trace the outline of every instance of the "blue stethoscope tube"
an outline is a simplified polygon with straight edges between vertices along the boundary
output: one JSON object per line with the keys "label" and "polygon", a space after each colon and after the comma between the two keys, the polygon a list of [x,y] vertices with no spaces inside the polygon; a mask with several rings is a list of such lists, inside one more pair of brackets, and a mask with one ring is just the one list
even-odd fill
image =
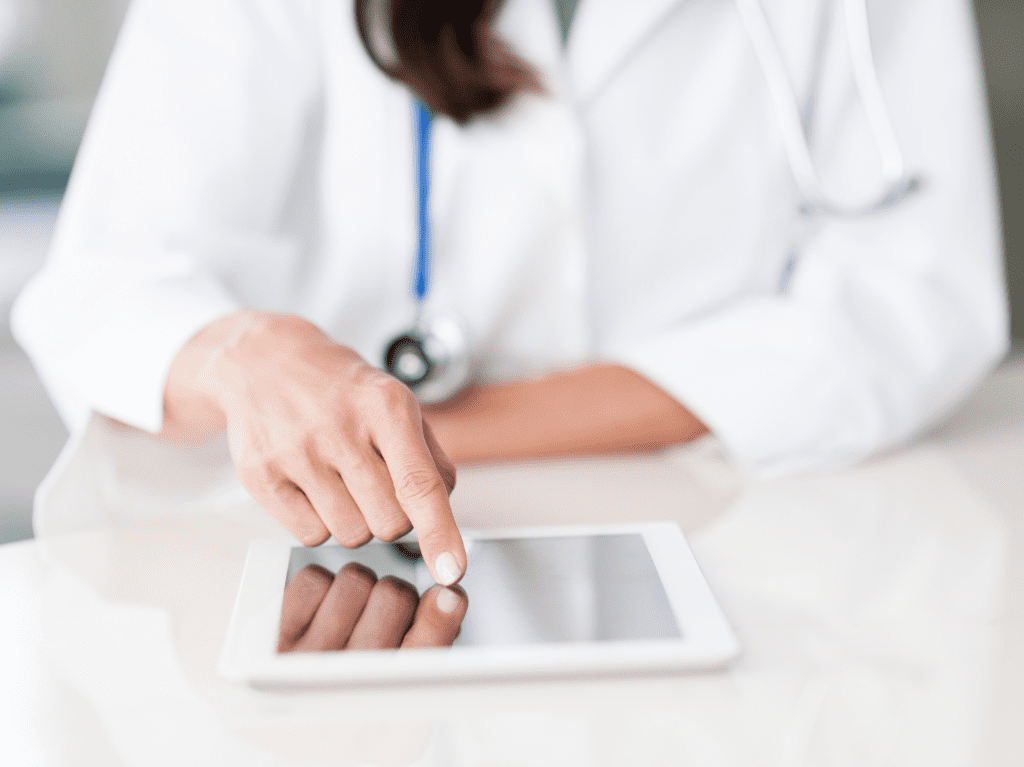
{"label": "blue stethoscope tube", "polygon": [[416,320],[413,327],[391,340],[385,348],[383,362],[386,370],[411,388],[422,404],[437,404],[452,398],[466,386],[471,376],[468,337],[461,322],[449,313],[426,317],[424,309],[431,285],[431,237],[429,207],[430,195],[433,115],[426,105],[416,100],[413,106],[413,122],[415,145],[417,214],[417,245],[411,289],[416,305]]}
{"label": "blue stethoscope tube", "polygon": [[415,264],[413,284],[413,295],[417,302],[420,312],[430,288],[430,231],[429,202],[431,181],[430,176],[430,163],[433,114],[422,102],[416,101],[414,105],[414,130],[416,142],[417,192],[418,211],[417,254]]}

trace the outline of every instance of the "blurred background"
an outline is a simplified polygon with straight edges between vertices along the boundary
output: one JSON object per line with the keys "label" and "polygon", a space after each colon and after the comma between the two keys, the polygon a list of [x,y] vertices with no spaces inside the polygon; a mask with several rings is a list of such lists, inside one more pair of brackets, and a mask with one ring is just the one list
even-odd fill
{"label": "blurred background", "polygon": [[0,543],[31,537],[32,494],[65,442],[68,433],[49,402],[28,361],[10,338],[8,319],[11,303],[22,285],[42,263],[62,195],[97,90],[128,0],[0,0]]}
{"label": "blurred background", "polygon": [[[27,360],[12,341],[7,322],[10,305],[21,286],[42,263],[61,198],[89,112],[128,0],[0,0],[0,543],[30,537],[32,492],[56,457],[68,435]],[[1013,336],[1024,342],[1024,0],[975,0],[987,79],[1002,198],[1007,276],[1013,307]]]}

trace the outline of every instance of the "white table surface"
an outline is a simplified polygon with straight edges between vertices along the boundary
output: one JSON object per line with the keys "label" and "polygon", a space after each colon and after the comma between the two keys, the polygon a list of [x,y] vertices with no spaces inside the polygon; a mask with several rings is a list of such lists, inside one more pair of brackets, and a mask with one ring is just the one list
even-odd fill
{"label": "white table surface", "polygon": [[453,503],[463,524],[476,527],[671,518],[681,523],[745,650],[725,672],[687,675],[373,688],[314,693],[270,693],[224,682],[214,672],[248,541],[269,528],[228,514],[202,513],[113,526],[87,533],[0,546],[0,763],[15,765],[214,765],[353,764],[467,767],[634,765],[1024,765],[1024,539],[1024,365],[998,371],[955,418],[912,446],[853,469],[781,481],[753,481],[739,475],[709,443],[655,457],[478,468],[461,472]]}

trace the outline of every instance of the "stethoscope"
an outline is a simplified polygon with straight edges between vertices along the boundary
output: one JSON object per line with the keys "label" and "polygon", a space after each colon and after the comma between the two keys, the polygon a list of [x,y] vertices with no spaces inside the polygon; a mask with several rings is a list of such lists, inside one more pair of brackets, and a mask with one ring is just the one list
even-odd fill
{"label": "stethoscope", "polygon": [[[759,0],[733,0],[762,71],[773,102],[786,155],[796,186],[803,200],[803,214],[854,218],[879,212],[900,202],[919,188],[920,180],[906,171],[904,159],[881,89],[872,53],[865,0],[843,0],[853,76],[881,159],[882,188],[878,193],[855,205],[829,199],[813,164],[796,97]],[[464,325],[453,313],[425,316],[424,309],[430,286],[430,234],[429,207],[432,114],[424,104],[414,103],[414,132],[416,145],[418,246],[412,283],[417,310],[415,325],[388,342],[383,355],[385,369],[412,389],[421,404],[435,404],[449,400],[468,385],[472,374],[469,338]],[[371,35],[376,55],[385,61],[398,61],[386,29],[386,2],[369,2]]]}
{"label": "stethoscope", "polygon": [[826,215],[836,217],[861,217],[884,210],[903,200],[920,187],[920,179],[907,171],[903,155],[881,88],[871,47],[866,0],[843,0],[844,16],[854,81],[881,159],[882,186],[880,191],[857,203],[847,203],[830,200],[814,167],[794,91],[759,0],[733,0],[764,76],[774,107],[787,159],[797,188],[803,200],[802,212],[808,215]]}
{"label": "stethoscope", "polygon": [[416,318],[412,327],[392,339],[385,347],[383,361],[385,370],[409,386],[421,404],[437,404],[450,399],[468,385],[472,374],[469,339],[465,324],[452,312],[425,314],[425,305],[431,285],[431,253],[429,208],[431,144],[433,115],[425,105],[418,101],[413,105],[417,194],[417,250],[413,268],[412,295],[416,305]]}

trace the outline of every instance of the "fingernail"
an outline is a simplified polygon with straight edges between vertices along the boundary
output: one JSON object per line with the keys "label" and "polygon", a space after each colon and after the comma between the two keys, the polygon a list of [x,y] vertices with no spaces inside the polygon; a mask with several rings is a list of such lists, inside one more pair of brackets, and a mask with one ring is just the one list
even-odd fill
{"label": "fingernail", "polygon": [[458,607],[460,600],[457,594],[453,591],[447,588],[443,588],[437,593],[436,603],[437,607],[442,613],[451,614]]}
{"label": "fingernail", "polygon": [[435,561],[435,571],[437,582],[442,585],[448,586],[456,582],[462,574],[462,570],[454,556],[449,551],[439,555]]}

